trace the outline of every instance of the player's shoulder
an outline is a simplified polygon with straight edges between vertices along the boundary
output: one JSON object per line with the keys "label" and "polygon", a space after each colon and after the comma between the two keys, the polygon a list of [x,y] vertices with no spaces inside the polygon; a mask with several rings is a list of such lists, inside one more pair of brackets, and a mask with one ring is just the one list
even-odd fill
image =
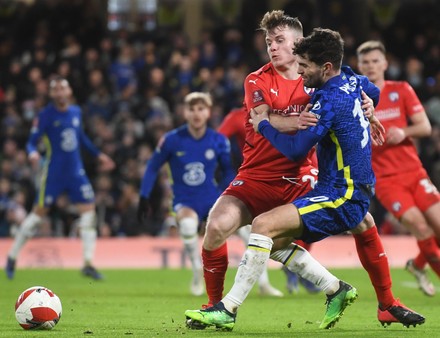
{"label": "player's shoulder", "polygon": [[264,78],[269,75],[269,76],[272,75],[273,71],[273,68],[270,63],[264,65],[258,69],[248,74],[248,75],[246,78],[246,82],[251,82],[255,80],[256,79],[260,79]]}
{"label": "player's shoulder", "polygon": [[79,114],[80,115],[82,111],[80,107],[81,106],[79,106],[75,104],[71,104],[70,106],[69,104],[69,111],[75,114]]}
{"label": "player's shoulder", "polygon": [[404,90],[412,88],[408,82],[406,81],[398,81],[386,80],[385,83],[385,88],[388,90],[396,91],[400,90]]}

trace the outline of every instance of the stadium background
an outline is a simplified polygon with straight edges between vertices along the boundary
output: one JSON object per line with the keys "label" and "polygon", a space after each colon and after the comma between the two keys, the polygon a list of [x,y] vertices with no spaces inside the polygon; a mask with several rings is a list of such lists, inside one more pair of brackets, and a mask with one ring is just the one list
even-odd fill
{"label": "stadium background", "polygon": [[[134,237],[134,244],[143,234],[155,238],[149,244],[175,237],[168,212],[171,192],[165,168],[154,189],[154,214],[143,224],[138,224],[136,217],[139,184],[146,164],[160,135],[182,123],[182,97],[193,90],[211,92],[215,102],[211,124],[215,129],[231,108],[240,106],[243,95],[243,82],[245,75],[268,61],[263,38],[256,29],[263,13],[271,9],[283,9],[292,16],[298,16],[304,25],[305,35],[318,25],[340,31],[346,43],[345,62],[356,69],[355,48],[366,39],[382,39],[387,47],[390,66],[387,75],[389,79],[406,80],[413,86],[422,101],[433,124],[432,136],[419,142],[421,158],[435,184],[440,187],[440,64],[440,2],[433,0],[402,1],[394,0],[308,0],[108,0],[1,0],[0,5],[0,166],[0,237],[9,238],[31,207],[35,191],[35,174],[26,161],[25,146],[33,118],[47,102],[47,83],[51,74],[57,73],[67,78],[73,87],[76,103],[83,107],[83,120],[86,131],[96,145],[116,161],[118,167],[109,174],[97,171],[94,161],[84,153],[86,167],[95,188],[101,242],[117,237]],[[61,197],[39,233],[38,237],[76,238],[76,212],[65,198]],[[405,234],[405,230],[377,204],[373,203],[372,210],[381,232],[390,235]],[[50,257],[62,256],[57,245]],[[6,249],[9,240],[5,239],[1,247]],[[136,254],[142,255],[142,242]],[[155,259],[166,259],[162,252]],[[80,251],[72,247],[71,253]]]}

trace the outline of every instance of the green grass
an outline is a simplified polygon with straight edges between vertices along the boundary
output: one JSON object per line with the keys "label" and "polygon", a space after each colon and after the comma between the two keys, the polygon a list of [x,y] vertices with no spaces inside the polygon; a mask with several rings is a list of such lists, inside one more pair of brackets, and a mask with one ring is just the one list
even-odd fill
{"label": "green grass", "polygon": [[[359,269],[331,270],[339,277],[356,286],[360,296],[354,304],[346,309],[344,317],[330,330],[320,330],[318,327],[325,311],[325,298],[323,294],[309,295],[303,288],[298,295],[288,295],[278,299],[258,296],[255,288],[239,311],[235,328],[232,332],[218,332],[211,328],[201,331],[188,330],[184,324],[184,310],[198,308],[206,301],[206,297],[194,297],[189,294],[189,282],[191,275],[190,270],[103,270],[106,280],[98,282],[82,277],[77,270],[30,270],[18,270],[16,277],[13,281],[3,280],[1,284],[0,299],[0,337],[166,337],[273,337],[393,337],[438,337],[440,333],[440,311],[438,297],[428,298],[417,289],[411,276],[401,269],[392,270],[395,295],[401,298],[404,303],[426,316],[427,320],[424,325],[408,329],[399,324],[394,324],[386,328],[382,327],[376,318],[377,305],[374,293],[366,273]],[[58,325],[51,331],[25,331],[17,324],[14,314],[14,304],[19,294],[25,289],[35,285],[43,285],[53,290],[60,297],[63,307],[63,315]],[[270,277],[273,284],[283,290],[285,281],[284,274],[278,270],[270,270]],[[236,269],[231,269],[227,274],[226,291],[231,287]]]}

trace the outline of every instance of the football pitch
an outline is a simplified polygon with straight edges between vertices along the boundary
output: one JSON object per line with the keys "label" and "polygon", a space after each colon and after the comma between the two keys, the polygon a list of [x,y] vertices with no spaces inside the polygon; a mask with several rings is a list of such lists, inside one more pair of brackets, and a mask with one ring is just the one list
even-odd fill
{"label": "football pitch", "polygon": [[[413,277],[402,269],[392,269],[394,294],[408,306],[426,316],[426,323],[421,326],[406,328],[399,324],[394,324],[384,329],[376,319],[377,304],[375,296],[366,273],[360,269],[331,269],[334,274],[358,288],[359,297],[355,303],[347,308],[343,317],[332,330],[324,330],[317,328],[325,310],[325,296],[321,293],[313,295],[309,294],[301,287],[299,294],[287,294],[282,298],[260,297],[256,287],[239,311],[235,327],[232,332],[218,332],[213,327],[197,331],[187,329],[185,325],[184,310],[198,308],[206,301],[206,297],[193,297],[189,293],[190,270],[103,270],[105,281],[95,281],[81,276],[78,270],[38,269],[17,270],[16,278],[11,281],[2,276],[0,299],[1,312],[0,321],[0,337],[186,337],[269,337],[370,337],[391,338],[436,337],[440,336],[440,286],[437,278],[430,272],[439,294],[431,298],[423,295],[417,288]],[[52,331],[24,331],[15,320],[14,305],[17,298],[23,290],[35,285],[41,285],[53,290],[60,298],[63,308],[62,319]],[[285,277],[281,270],[271,269],[270,276],[273,285],[285,292]],[[232,284],[236,269],[229,269],[225,289],[227,292]]]}

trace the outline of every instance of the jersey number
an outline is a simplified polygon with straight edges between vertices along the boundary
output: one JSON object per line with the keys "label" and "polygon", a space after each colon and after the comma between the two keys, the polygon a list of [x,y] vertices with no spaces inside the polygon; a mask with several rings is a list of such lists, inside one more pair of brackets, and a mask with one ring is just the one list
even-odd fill
{"label": "jersey number", "polygon": [[359,99],[355,99],[355,105],[353,111],[353,116],[359,118],[360,124],[363,129],[363,138],[361,142],[361,147],[364,148],[368,143],[369,138],[369,134],[368,130],[369,122],[365,119],[361,106]]}

